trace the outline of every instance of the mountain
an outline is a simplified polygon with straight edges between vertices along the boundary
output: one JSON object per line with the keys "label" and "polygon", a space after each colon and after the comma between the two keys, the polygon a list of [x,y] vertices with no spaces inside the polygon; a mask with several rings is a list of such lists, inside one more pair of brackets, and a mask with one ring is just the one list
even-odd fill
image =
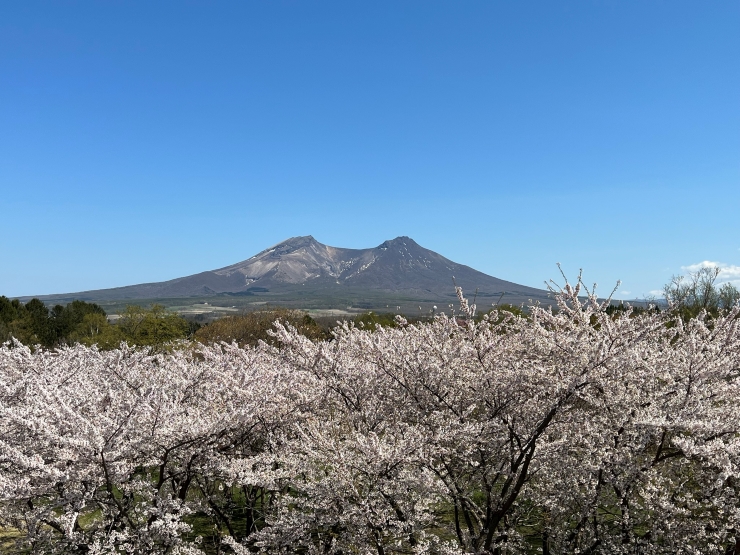
{"label": "mountain", "polygon": [[384,242],[375,248],[351,249],[332,247],[318,242],[311,235],[291,238],[267,249],[244,261],[219,269],[161,282],[59,295],[40,296],[44,300],[67,300],[73,298],[92,301],[135,300],[233,295],[295,298],[352,296],[357,298],[365,294],[382,300],[383,296],[411,300],[448,302],[455,297],[453,279],[470,296],[478,289],[477,297],[502,298],[502,302],[517,303],[535,300],[548,302],[548,292],[499,279],[454,262],[417,244],[413,239],[404,236]]}

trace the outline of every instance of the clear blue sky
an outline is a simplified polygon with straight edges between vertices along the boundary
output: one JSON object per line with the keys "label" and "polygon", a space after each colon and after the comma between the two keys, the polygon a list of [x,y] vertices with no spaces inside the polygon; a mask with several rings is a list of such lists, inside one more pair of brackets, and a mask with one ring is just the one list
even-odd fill
{"label": "clear blue sky", "polygon": [[77,291],[169,279],[234,263],[288,237],[309,234],[329,245],[364,249],[403,234],[452,259],[498,277],[533,286],[558,276],[556,261],[574,276],[579,268],[606,293],[621,278],[620,297],[638,297],[660,287],[682,268],[707,261],[725,264],[725,279],[740,279],[740,3],[663,1],[519,2],[156,2],[24,2],[0,4],[0,294],[11,296]]}

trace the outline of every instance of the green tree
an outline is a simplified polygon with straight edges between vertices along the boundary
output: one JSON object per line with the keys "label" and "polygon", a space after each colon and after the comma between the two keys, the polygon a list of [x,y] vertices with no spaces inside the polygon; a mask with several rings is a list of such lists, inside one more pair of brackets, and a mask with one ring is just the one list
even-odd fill
{"label": "green tree", "polygon": [[720,309],[729,310],[733,306],[740,301],[740,292],[732,283],[725,283],[720,287],[718,292]]}
{"label": "green tree", "polygon": [[167,344],[173,341],[187,338],[190,326],[188,322],[179,315],[168,312],[164,306],[155,303],[148,309],[134,305],[127,306],[118,323],[118,327],[125,340],[131,344],[151,347],[158,351],[165,348]]}
{"label": "green tree", "polygon": [[721,270],[720,268],[705,267],[691,273],[687,276],[673,276],[671,280],[664,288],[664,295],[672,310],[686,320],[698,315],[702,310],[713,316],[717,316],[721,312],[729,310],[740,298],[740,291],[730,283],[726,283],[719,287],[715,284]]}
{"label": "green tree", "polygon": [[26,344],[35,345],[39,344],[43,346],[49,347],[53,345],[56,339],[55,333],[49,317],[49,310],[43,302],[37,298],[33,298],[24,305],[25,312],[21,317],[13,323],[12,330],[18,333],[17,338]]}
{"label": "green tree", "polygon": [[301,311],[278,308],[278,309],[256,311],[236,316],[228,316],[215,321],[197,330],[194,336],[196,340],[206,344],[223,341],[228,342],[236,341],[241,346],[250,345],[255,346],[260,340],[270,344],[275,344],[275,338],[270,335],[274,322],[278,320],[295,328],[302,334],[310,339],[316,340],[328,338],[328,333],[311,318],[308,314]]}
{"label": "green tree", "polygon": [[117,348],[125,338],[119,326],[111,325],[105,315],[96,312],[92,312],[84,315],[82,319],[69,334],[69,341],[72,343],[81,343],[88,346],[96,345],[101,349],[107,350]]}
{"label": "green tree", "polygon": [[101,317],[105,320],[106,313],[99,305],[79,300],[75,300],[65,306],[57,305],[51,309],[50,314],[51,324],[55,334],[57,342],[75,342],[69,337],[83,321],[87,315],[97,315]]}
{"label": "green tree", "polygon": [[19,318],[24,313],[25,307],[18,299],[11,300],[4,296],[0,296],[0,322],[8,323]]}
{"label": "green tree", "polygon": [[13,336],[12,332],[13,322],[20,320],[25,314],[25,306],[17,299],[11,300],[4,296],[0,296],[0,342],[4,342],[9,340]]}
{"label": "green tree", "polygon": [[25,304],[16,299],[11,300],[3,296],[0,300],[0,340],[6,341],[13,337],[28,345],[40,345],[50,348],[66,343],[77,341],[73,335],[87,315],[95,315],[107,323],[105,311],[97,304],[76,300],[66,305],[57,304],[51,310],[38,298],[32,299]]}

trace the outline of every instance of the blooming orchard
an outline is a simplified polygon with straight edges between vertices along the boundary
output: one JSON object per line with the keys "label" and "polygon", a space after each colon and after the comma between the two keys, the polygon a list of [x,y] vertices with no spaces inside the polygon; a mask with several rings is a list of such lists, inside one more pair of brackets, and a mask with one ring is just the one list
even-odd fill
{"label": "blooming orchard", "polygon": [[609,314],[593,295],[580,297],[581,287],[567,285],[558,296],[558,310],[533,306],[526,317],[497,311],[477,322],[461,293],[461,315],[439,315],[430,323],[369,330],[345,324],[335,330],[333,341],[313,342],[288,326],[275,325],[280,347],[241,348],[226,344],[182,348],[157,355],[125,347],[107,352],[81,346],[36,353],[17,343],[0,348],[0,527],[21,531],[20,541],[37,553],[378,553],[740,553],[740,333],[737,307],[722,316],[681,321],[664,312]]}

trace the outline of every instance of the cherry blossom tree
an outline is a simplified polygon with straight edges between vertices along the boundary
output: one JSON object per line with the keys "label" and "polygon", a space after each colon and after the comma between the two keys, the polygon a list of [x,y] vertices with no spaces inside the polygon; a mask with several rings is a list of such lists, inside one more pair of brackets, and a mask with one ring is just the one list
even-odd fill
{"label": "cherry blossom tree", "polygon": [[82,346],[35,352],[15,342],[0,348],[0,525],[22,531],[24,543],[37,553],[297,553],[723,553],[740,553],[740,502],[738,488],[740,453],[740,353],[739,306],[713,317],[704,312],[686,322],[667,311],[613,312],[579,281],[556,292],[557,307],[532,306],[523,314],[495,310],[480,320],[459,289],[460,310],[454,315],[437,314],[432,322],[366,329],[344,322],[329,341],[312,341],[287,324],[275,324],[276,346],[188,345],[158,355],[127,347],[105,352]]}
{"label": "cherry blossom tree", "polygon": [[[235,492],[227,496],[218,471],[224,458],[235,460],[261,452],[270,433],[287,417],[293,402],[284,400],[280,390],[290,384],[274,359],[257,350],[243,350],[225,345],[192,353],[185,351],[155,356],[128,348],[105,352],[79,346],[54,352],[30,350],[17,343],[0,351],[0,491],[2,524],[23,530],[35,551],[70,552],[83,546],[101,552],[129,551],[147,553],[181,550],[197,514],[233,531],[229,507]],[[255,491],[244,484],[241,489],[242,525],[254,529],[267,492]]]}

